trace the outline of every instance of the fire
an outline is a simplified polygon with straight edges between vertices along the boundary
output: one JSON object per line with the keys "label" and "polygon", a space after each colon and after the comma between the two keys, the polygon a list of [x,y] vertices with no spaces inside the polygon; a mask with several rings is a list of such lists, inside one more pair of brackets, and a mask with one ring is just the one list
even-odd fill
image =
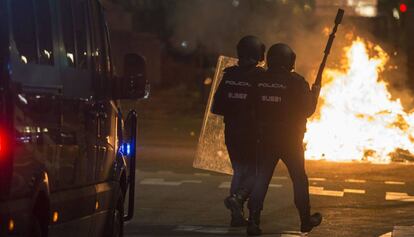
{"label": "fire", "polygon": [[[345,49],[346,54],[345,69],[326,69],[324,76],[324,83],[321,93],[319,111],[309,120],[305,137],[306,149],[305,156],[309,159],[324,159],[332,161],[349,161],[353,160],[366,161],[377,163],[389,163],[397,153],[414,154],[414,114],[405,112],[399,99],[393,100],[387,88],[387,83],[381,80],[381,75],[389,58],[386,52],[379,46],[370,46],[370,52],[366,43],[360,39],[356,39],[350,47]],[[370,53],[376,55],[370,57]]]}

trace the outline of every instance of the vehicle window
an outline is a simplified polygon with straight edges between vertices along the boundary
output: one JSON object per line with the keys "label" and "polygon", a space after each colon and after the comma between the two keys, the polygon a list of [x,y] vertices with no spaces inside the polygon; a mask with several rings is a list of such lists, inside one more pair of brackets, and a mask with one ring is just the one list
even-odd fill
{"label": "vehicle window", "polygon": [[36,15],[38,30],[39,53],[39,57],[40,63],[45,64],[53,64],[53,43],[52,32],[51,15],[51,11],[49,3],[49,0],[37,0],[33,2],[35,2],[36,6]]}
{"label": "vehicle window", "polygon": [[75,67],[76,63],[77,63],[75,49],[75,34],[73,20],[73,16],[72,1],[70,0],[61,0],[60,2],[61,16],[62,28],[64,47],[65,45],[65,53],[67,62],[69,66],[74,67]]}
{"label": "vehicle window", "polygon": [[38,63],[37,50],[37,40],[35,26],[34,8],[32,0],[11,0],[10,3],[12,15],[13,34],[17,49],[19,53],[19,57],[23,63]]}
{"label": "vehicle window", "polygon": [[93,39],[93,45],[92,56],[95,64],[96,70],[99,73],[103,73],[105,68],[105,59],[104,40],[103,42],[104,38],[103,26],[101,18],[101,13],[99,5],[96,1],[92,1],[92,13],[93,21],[92,25]]}
{"label": "vehicle window", "polygon": [[77,51],[76,55],[77,63],[77,67],[81,69],[88,69],[88,34],[87,35],[88,24],[86,16],[87,10],[87,5],[86,1],[76,0],[74,7],[74,15],[75,23],[74,25],[75,29],[76,43]]}

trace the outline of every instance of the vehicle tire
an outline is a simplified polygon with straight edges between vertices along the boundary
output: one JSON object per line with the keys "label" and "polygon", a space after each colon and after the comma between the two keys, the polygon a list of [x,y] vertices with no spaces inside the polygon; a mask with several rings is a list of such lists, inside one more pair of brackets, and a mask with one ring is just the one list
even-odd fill
{"label": "vehicle tire", "polygon": [[121,237],[123,236],[124,220],[124,200],[122,192],[120,192],[116,208],[113,213],[112,224],[112,233],[111,237]]}

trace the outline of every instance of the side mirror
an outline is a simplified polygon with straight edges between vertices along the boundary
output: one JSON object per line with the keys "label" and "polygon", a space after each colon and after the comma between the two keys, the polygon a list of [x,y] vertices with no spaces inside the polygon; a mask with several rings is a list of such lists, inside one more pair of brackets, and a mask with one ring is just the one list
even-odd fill
{"label": "side mirror", "polygon": [[119,80],[117,83],[115,95],[116,99],[131,99],[129,100],[137,99],[148,98],[150,90],[150,85],[147,79],[146,67],[146,63],[145,58],[137,54],[132,53],[130,54],[126,54],[124,58],[124,74]]}

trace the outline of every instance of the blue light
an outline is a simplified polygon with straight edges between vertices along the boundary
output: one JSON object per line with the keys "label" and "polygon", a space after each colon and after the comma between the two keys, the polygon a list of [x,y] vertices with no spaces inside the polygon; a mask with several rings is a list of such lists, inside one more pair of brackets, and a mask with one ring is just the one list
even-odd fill
{"label": "blue light", "polygon": [[121,155],[130,156],[132,152],[131,149],[131,145],[128,143],[123,143],[120,148],[119,151],[121,153],[123,154]]}
{"label": "blue light", "polygon": [[129,143],[127,143],[126,146],[126,154],[129,156],[131,153],[131,147]]}

